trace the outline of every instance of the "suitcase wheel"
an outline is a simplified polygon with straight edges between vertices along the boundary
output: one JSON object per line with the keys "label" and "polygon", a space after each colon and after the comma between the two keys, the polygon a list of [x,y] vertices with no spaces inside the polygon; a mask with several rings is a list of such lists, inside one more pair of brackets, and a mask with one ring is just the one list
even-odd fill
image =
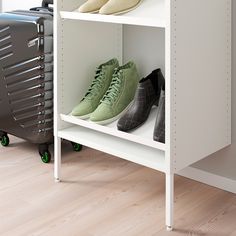
{"label": "suitcase wheel", "polygon": [[7,134],[5,134],[0,137],[0,141],[2,146],[7,147],[8,146],[10,142],[9,138]]}
{"label": "suitcase wheel", "polygon": [[40,154],[42,162],[45,163],[49,163],[51,160],[51,155],[49,151],[47,151],[42,154]]}
{"label": "suitcase wheel", "polygon": [[40,144],[39,147],[39,154],[43,163],[49,163],[51,160],[51,154],[48,149],[49,145],[47,144]]}
{"label": "suitcase wheel", "polygon": [[81,151],[83,147],[82,145],[77,143],[71,142],[72,146],[74,151],[77,152]]}

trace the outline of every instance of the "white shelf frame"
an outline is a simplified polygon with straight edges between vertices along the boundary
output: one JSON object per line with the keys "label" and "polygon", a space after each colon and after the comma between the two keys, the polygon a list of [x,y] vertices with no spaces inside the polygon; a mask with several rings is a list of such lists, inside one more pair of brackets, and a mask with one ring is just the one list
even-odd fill
{"label": "white shelf frame", "polygon": [[[128,142],[122,138],[116,137],[107,138],[107,134],[97,131],[93,129],[88,129],[84,127],[78,126],[77,125],[66,129],[59,131],[58,136],[63,139],[70,140],[77,143],[80,143],[86,146],[92,147],[97,150],[108,153],[126,160],[131,161],[144,166],[163,172],[165,172],[165,152],[161,150],[156,151],[156,148],[152,148],[145,145],[140,145],[142,144],[136,145],[133,141]],[[147,157],[146,153],[150,153]],[[99,136],[99,139],[96,138]]]}
{"label": "white shelf frame", "polygon": [[[54,119],[55,151],[55,170],[54,175],[57,182],[61,180],[61,138],[80,143],[99,150],[166,173],[166,222],[167,230],[172,230],[173,226],[174,180],[174,174],[195,162],[231,144],[231,4],[231,0],[215,0],[213,4],[212,0],[146,0],[136,11],[120,16],[106,16],[91,14],[82,14],[73,11],[84,1],[73,0],[69,1],[63,0],[58,0],[55,5],[56,18],[54,24],[55,44]],[[70,24],[73,28],[77,22],[88,22],[88,26],[79,28],[76,32],[83,32],[88,27],[93,27],[97,24],[113,23],[117,31],[116,35],[119,46],[117,56],[122,62],[123,48],[123,28],[120,24],[127,25],[153,27],[157,30],[164,29],[165,33],[165,61],[166,95],[166,145],[154,144],[152,140],[148,141],[131,134],[124,134],[106,127],[96,125],[68,116],[69,110],[65,109],[64,98],[64,90],[68,90],[64,81],[68,75],[66,55],[69,46],[64,42],[70,37],[66,34],[74,29],[68,30],[65,24]],[[134,155],[135,146],[142,145],[149,158],[142,157],[143,152],[138,155]],[[159,9],[154,16],[149,12],[149,4],[153,5],[153,9]],[[117,151],[114,144],[116,141],[120,143],[123,149]],[[164,17],[158,6],[164,6]],[[108,140],[110,145],[104,147],[104,143]],[[95,141],[95,137],[100,137],[99,143]],[[81,71],[86,69],[79,64]],[[71,76],[76,76],[74,71]],[[85,88],[86,84],[80,84]]]}
{"label": "white shelf frame", "polygon": [[166,24],[165,19],[165,1],[161,0],[150,0],[148,1],[143,1],[142,6],[137,8],[129,13],[118,16],[110,15],[88,14],[80,13],[76,11],[70,12],[72,11],[61,11],[60,14],[63,19],[79,20],[105,22],[121,24],[139,25],[153,27],[165,28]]}
{"label": "white shelf frame", "polygon": [[[110,124],[106,126],[102,126],[86,120],[82,120],[77,118],[70,115],[61,114],[61,120],[73,124],[98,131],[109,135],[132,141],[139,144],[148,146],[160,150],[165,151],[165,144],[157,142],[152,140],[152,135],[150,138],[149,134],[150,135],[149,129],[151,129],[155,124],[155,118],[156,112],[153,112],[151,119],[148,119],[143,126],[136,130],[131,133],[122,132],[118,130],[117,129],[117,121]],[[147,132],[149,137],[148,137],[144,135]],[[151,122],[152,126],[149,126],[149,122]]]}

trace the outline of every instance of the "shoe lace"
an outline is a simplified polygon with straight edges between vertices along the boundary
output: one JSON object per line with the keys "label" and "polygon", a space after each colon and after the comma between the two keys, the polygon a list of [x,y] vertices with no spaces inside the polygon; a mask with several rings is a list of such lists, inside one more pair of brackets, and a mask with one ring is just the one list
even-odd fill
{"label": "shoe lace", "polygon": [[102,68],[97,68],[95,72],[95,76],[86,94],[84,98],[86,98],[90,99],[97,95],[99,93],[99,89],[101,89],[103,85],[104,77],[105,79],[105,74]]}
{"label": "shoe lace", "polygon": [[102,100],[100,101],[103,103],[105,103],[109,105],[113,103],[119,95],[122,81],[122,77],[121,72],[116,69],[112,77],[112,80],[110,86],[107,91]]}

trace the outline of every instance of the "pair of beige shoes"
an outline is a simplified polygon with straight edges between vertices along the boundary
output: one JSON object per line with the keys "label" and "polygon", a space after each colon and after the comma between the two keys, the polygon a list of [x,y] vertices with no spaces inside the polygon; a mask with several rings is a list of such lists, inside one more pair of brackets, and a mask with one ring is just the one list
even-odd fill
{"label": "pair of beige shoes", "polygon": [[79,7],[76,11],[83,13],[95,13],[99,12],[101,14],[121,14],[132,10],[138,6],[141,2],[143,0],[87,0],[84,4]]}

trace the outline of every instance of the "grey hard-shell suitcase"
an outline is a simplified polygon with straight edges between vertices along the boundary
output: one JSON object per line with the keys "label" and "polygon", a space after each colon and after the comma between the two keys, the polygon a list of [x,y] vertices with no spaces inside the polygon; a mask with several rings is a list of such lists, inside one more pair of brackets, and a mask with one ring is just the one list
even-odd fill
{"label": "grey hard-shell suitcase", "polygon": [[41,157],[44,162],[49,162],[51,158],[50,152],[48,150],[48,145],[53,142],[53,9],[48,7],[48,3],[53,4],[52,0],[44,0],[41,7],[32,9],[29,11],[16,11],[0,14],[0,131],[0,140],[3,146],[8,146],[9,140],[8,133],[24,139],[39,145],[39,152]]}

